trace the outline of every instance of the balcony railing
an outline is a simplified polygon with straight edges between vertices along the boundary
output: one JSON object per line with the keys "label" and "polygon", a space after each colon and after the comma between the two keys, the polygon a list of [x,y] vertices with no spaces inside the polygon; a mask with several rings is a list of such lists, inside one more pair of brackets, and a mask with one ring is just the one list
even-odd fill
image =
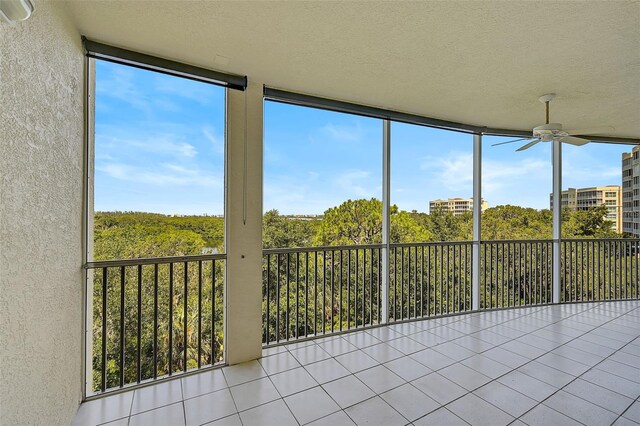
{"label": "balcony railing", "polygon": [[93,298],[88,304],[88,314],[93,321],[87,344],[91,351],[92,380],[91,387],[94,394],[117,389],[142,382],[213,365],[223,362],[223,312],[225,265],[225,254],[89,262],[86,266],[88,282],[88,295]]}
{"label": "balcony railing", "polygon": [[[387,280],[389,288],[388,322],[455,314],[472,310],[472,241],[459,242],[415,243],[390,244],[388,277],[383,277],[383,245],[337,246],[263,250],[263,344],[267,346],[278,343],[365,327],[380,323],[382,316],[382,286]],[[553,240],[501,240],[480,242],[479,260],[480,309],[495,309],[548,304],[553,302]],[[563,302],[625,299],[638,298],[640,239],[586,240],[563,240],[561,264],[561,292]]]}
{"label": "balcony railing", "polygon": [[562,290],[561,297],[563,302],[615,300],[634,299],[639,298],[640,274],[640,239],[589,239],[585,240],[562,240]]}
{"label": "balcony railing", "polygon": [[395,321],[456,313],[471,310],[472,242],[448,242],[446,243],[421,243],[391,244],[389,256],[390,260],[389,278],[390,298],[389,321]]}
{"label": "balcony railing", "polygon": [[480,274],[480,307],[485,309],[504,308],[552,303],[552,241],[546,240],[505,240],[503,241],[485,241],[481,242],[480,259],[481,263]]}
{"label": "balcony railing", "polygon": [[[473,242],[458,242],[390,244],[387,254],[383,245],[335,246],[263,250],[263,342],[265,346],[381,324],[383,317],[383,286],[388,285],[388,321],[394,322],[472,311]],[[92,374],[90,386],[94,393],[102,393],[223,363],[224,332],[223,327],[223,308],[226,254],[90,262],[86,265],[89,291],[88,310],[91,326],[88,338]],[[640,239],[586,239],[582,240],[563,240],[561,244],[561,301],[566,302],[635,299],[640,296]],[[480,244],[479,259],[480,310],[552,303],[553,242],[549,240],[523,240],[519,241],[484,241]],[[388,266],[384,266],[383,256],[388,256]]]}
{"label": "balcony railing", "polygon": [[377,324],[381,319],[381,245],[360,245],[358,246],[333,246],[289,249],[267,249],[263,251],[263,341],[265,345],[311,336],[315,336]]}

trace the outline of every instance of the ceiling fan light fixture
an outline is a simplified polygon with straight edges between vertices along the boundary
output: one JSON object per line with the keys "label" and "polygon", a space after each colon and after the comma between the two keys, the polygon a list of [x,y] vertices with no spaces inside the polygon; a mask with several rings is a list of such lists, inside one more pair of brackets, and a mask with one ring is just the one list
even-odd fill
{"label": "ceiling fan light fixture", "polygon": [[10,24],[14,24],[20,21],[24,21],[30,17],[34,10],[33,4],[28,0],[0,0],[0,17],[8,23]]}

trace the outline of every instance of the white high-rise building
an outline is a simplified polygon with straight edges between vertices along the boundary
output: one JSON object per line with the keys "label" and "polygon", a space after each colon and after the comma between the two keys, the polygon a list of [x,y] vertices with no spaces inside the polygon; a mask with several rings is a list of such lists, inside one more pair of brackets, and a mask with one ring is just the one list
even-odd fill
{"label": "white high-rise building", "polygon": [[[429,211],[432,212],[437,209],[442,209],[443,211],[450,212],[455,216],[461,215],[467,212],[473,211],[473,205],[474,203],[473,198],[450,198],[446,200],[439,199],[430,201],[429,205],[430,209]],[[488,207],[488,203],[484,200],[482,200],[481,205],[481,211],[484,212]]]}
{"label": "white high-rise building", "polygon": [[622,186],[623,208],[623,232],[632,234],[640,238],[640,146],[635,146],[630,153],[622,153]]}
{"label": "white high-rise building", "polygon": [[[622,194],[620,185],[610,185],[606,186],[582,188],[572,188],[562,191],[562,207],[572,210],[586,210],[606,204],[607,212],[605,219],[613,223],[613,229],[618,233],[622,232]],[[550,194],[550,208],[553,209],[553,194]]]}

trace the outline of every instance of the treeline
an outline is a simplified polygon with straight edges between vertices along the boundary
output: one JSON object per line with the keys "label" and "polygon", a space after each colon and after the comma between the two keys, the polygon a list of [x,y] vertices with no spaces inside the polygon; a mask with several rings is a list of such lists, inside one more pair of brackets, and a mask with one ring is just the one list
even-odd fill
{"label": "treeline", "polygon": [[224,218],[213,216],[169,216],[160,214],[141,212],[97,212],[94,217],[94,259],[100,260],[137,258],[201,254],[203,250],[208,248],[223,252],[224,228]]}
{"label": "treeline", "polygon": [[[380,243],[382,239],[382,203],[376,199],[347,200],[339,206],[326,210],[322,219],[316,220],[296,220],[279,215],[277,210],[268,211],[263,217],[263,248],[301,247],[314,246],[373,244]],[[395,205],[390,208],[390,238],[393,243],[449,241],[468,241],[473,239],[472,212],[457,216],[442,210],[437,210],[429,214],[399,210]],[[552,239],[552,212],[546,209],[540,210],[509,205],[488,208],[482,215],[482,238],[488,240]],[[566,209],[563,213],[563,238],[604,238],[621,236],[614,231],[613,222],[606,220],[607,207],[601,206],[587,210],[573,211]]]}
{"label": "treeline", "polygon": [[[169,216],[160,214],[140,212],[96,212],[94,219],[94,258],[98,260],[187,255],[224,251],[224,218],[216,216]],[[382,202],[376,199],[347,200],[340,205],[326,210],[320,219],[302,219],[283,216],[276,209],[265,212],[263,219],[263,248],[281,248],[338,245],[376,244],[382,242]],[[440,210],[429,214],[403,211],[394,205],[390,211],[390,239],[395,243],[442,241],[470,241],[473,237],[471,212],[459,216]],[[552,211],[506,205],[487,209],[482,216],[482,235],[485,240],[547,239],[552,237]],[[605,206],[584,210],[563,212],[563,238],[604,238],[621,236],[614,231],[612,222],[605,219],[607,211]]]}
{"label": "treeline", "polygon": [[[121,258],[129,258],[201,254],[204,249],[223,251],[224,243],[224,218],[216,216],[172,216],[142,212],[96,212],[94,219],[94,257],[99,260]],[[301,247],[331,245],[351,245],[380,243],[382,239],[382,202],[376,199],[347,200],[339,206],[327,209],[322,217],[317,219],[302,219],[283,216],[276,209],[265,212],[263,219],[263,248]],[[393,205],[390,211],[390,237],[392,242],[467,241],[473,239],[471,212],[459,216],[440,210],[429,214],[404,211]],[[552,215],[549,209],[540,210],[509,205],[488,208],[482,215],[482,235],[484,240],[535,239],[550,239],[552,235]],[[613,222],[605,220],[607,209],[604,205],[587,210],[571,211],[567,209],[563,212],[563,238],[604,238],[621,236],[614,231]]]}

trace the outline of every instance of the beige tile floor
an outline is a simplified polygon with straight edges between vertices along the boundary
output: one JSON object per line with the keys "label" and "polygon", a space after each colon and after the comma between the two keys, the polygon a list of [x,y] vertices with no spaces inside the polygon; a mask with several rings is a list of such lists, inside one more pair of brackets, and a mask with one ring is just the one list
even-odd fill
{"label": "beige tile floor", "polygon": [[274,425],[466,425],[578,425],[640,425],[640,301],[622,301],[538,307],[476,313],[393,325],[267,349],[260,360],[210,371],[99,399],[82,404],[73,425]]}

